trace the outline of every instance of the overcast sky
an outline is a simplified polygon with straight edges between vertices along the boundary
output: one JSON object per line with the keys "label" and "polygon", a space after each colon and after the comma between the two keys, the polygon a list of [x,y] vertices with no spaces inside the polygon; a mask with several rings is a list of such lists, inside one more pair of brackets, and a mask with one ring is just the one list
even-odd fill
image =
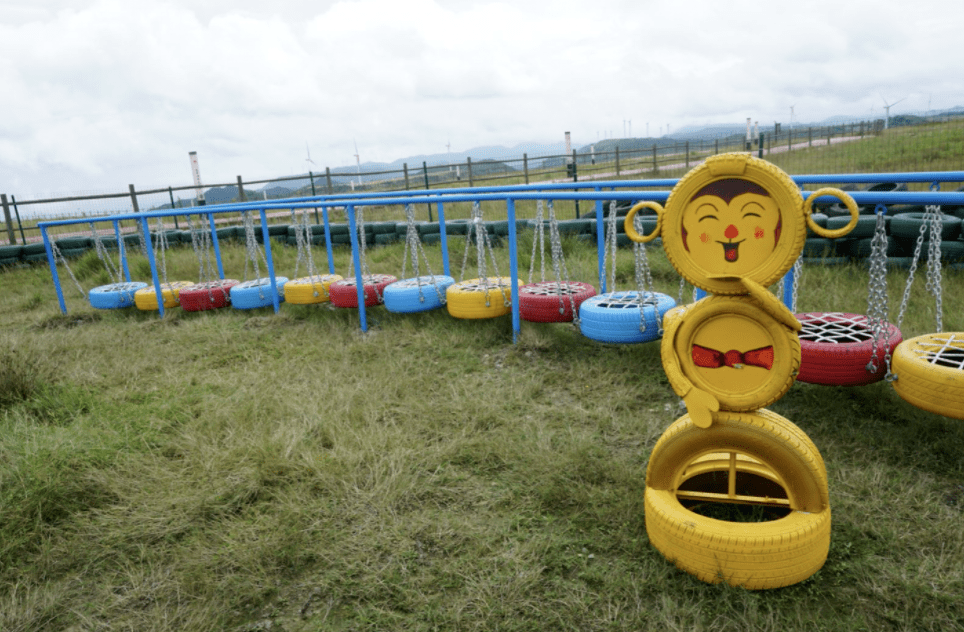
{"label": "overcast sky", "polygon": [[964,18],[964,3],[915,0],[765,2],[704,0],[517,0],[511,3],[482,0],[103,0],[99,1],[3,0],[0,4],[0,190],[23,200],[40,196],[125,191],[129,182],[142,189],[191,184],[188,152],[197,150],[205,184],[271,178],[355,163],[355,142],[362,160],[387,162],[410,155],[465,151],[476,146],[558,141],[570,130],[576,147],[609,137],[659,135],[667,130],[701,123],[788,122],[793,105],[795,122],[815,122],[834,115],[883,116],[884,100],[893,104],[890,115],[964,105],[964,48],[957,33]]}

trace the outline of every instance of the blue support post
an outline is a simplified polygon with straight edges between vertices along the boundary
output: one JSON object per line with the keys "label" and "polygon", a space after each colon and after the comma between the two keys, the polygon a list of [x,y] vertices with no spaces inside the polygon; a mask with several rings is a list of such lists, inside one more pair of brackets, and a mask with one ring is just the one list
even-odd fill
{"label": "blue support post", "polygon": [[333,257],[333,252],[328,212],[328,207],[323,205],[322,210],[323,223],[328,263],[329,274],[334,274],[335,272]]}
{"label": "blue support post", "polygon": [[142,229],[145,242],[146,254],[148,258],[152,276],[152,280],[156,294],[159,312],[159,315],[162,319],[164,315],[163,295],[161,286],[157,271],[156,261],[153,250],[152,240],[147,220],[147,218],[141,218]]}
{"label": "blue support post", "polygon": [[520,330],[519,297],[518,290],[518,276],[517,243],[515,212],[515,201],[509,197],[506,201],[507,216],[509,224],[508,228],[509,246],[511,290],[511,307],[513,334],[513,344],[517,343]]}
{"label": "blue support post", "polygon": [[219,275],[219,279],[223,280],[225,279],[222,260],[219,245],[219,241],[216,232],[216,226],[213,213],[208,213],[209,224],[211,233],[212,246],[214,251]]}
{"label": "blue support post", "polygon": [[269,278],[272,295],[272,302],[275,313],[280,312],[279,297],[271,250],[269,233],[267,224],[266,213],[266,209],[263,207],[259,209],[265,252],[265,256],[268,269]]}
{"label": "blue support post", "polygon": [[795,278],[794,268],[792,266],[783,278],[782,291],[784,305],[792,312],[794,312],[796,307],[793,303],[793,286]]}
{"label": "blue support post", "polygon": [[443,263],[443,274],[447,276],[451,276],[448,250],[447,243],[447,234],[445,225],[444,206],[443,201],[438,201],[438,215],[440,227],[440,245],[442,253]]}
{"label": "blue support post", "polygon": [[119,220],[114,220],[113,225],[116,239],[118,243],[119,255],[121,266],[126,280],[129,284],[131,281],[125,246],[120,229]]}
{"label": "blue support post", "polygon": [[56,267],[56,263],[54,259],[52,249],[47,232],[46,227],[41,227],[41,234],[47,255],[48,259],[48,263],[56,291],[60,307],[63,314],[67,314],[67,310],[59,277]]}
{"label": "blue support post", "polygon": [[362,266],[360,258],[360,251],[356,226],[354,205],[348,204],[346,208],[348,218],[353,260],[355,272],[357,297],[361,328],[364,333],[368,331],[367,323]]}
{"label": "blue support post", "polygon": [[603,217],[603,200],[596,200],[597,241],[597,251],[598,275],[601,294],[607,292],[605,274],[605,223]]}

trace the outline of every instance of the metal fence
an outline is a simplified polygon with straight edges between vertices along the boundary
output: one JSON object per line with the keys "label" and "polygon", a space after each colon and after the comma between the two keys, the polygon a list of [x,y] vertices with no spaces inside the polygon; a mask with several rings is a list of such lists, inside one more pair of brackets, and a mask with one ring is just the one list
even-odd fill
{"label": "metal fence", "polygon": [[[889,135],[908,141],[907,128],[915,130],[909,153],[921,158],[911,163],[913,170],[933,170],[939,167],[928,163],[926,157],[964,158],[964,143],[954,143],[955,129],[964,138],[964,118],[929,119],[923,119],[885,132],[885,120],[859,122],[823,127],[784,127],[778,124],[758,131],[720,134],[681,140],[665,139],[608,139],[569,154],[522,156],[496,160],[471,160],[447,164],[402,165],[398,168],[375,170],[325,168],[324,172],[279,178],[246,180],[239,174],[234,182],[204,185],[207,203],[243,202],[258,199],[274,201],[306,197],[327,196],[333,198],[347,194],[515,185],[551,184],[605,180],[639,180],[678,177],[710,155],[733,151],[751,151],[777,164],[789,173],[861,173],[895,170],[886,163],[887,152],[868,150],[866,141]],[[0,194],[10,244],[39,241],[38,220],[89,217],[191,207],[197,205],[194,184],[139,191],[132,183],[125,192],[39,199],[17,199],[16,194]],[[180,228],[175,214],[173,228]]]}

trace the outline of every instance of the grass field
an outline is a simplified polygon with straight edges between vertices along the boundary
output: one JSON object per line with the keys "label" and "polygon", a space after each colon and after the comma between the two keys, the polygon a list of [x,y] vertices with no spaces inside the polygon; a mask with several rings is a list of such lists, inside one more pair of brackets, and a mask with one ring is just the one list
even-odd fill
{"label": "grass field", "polygon": [[[680,410],[661,367],[658,345],[608,346],[589,341],[568,325],[525,324],[515,345],[508,318],[461,322],[440,311],[406,316],[370,309],[370,333],[360,333],[356,311],[285,304],[277,316],[271,310],[188,313],[94,312],[67,282],[69,316],[60,315],[47,269],[37,266],[2,273],[0,384],[0,630],[33,630],[950,630],[964,627],[964,424],[909,407],[884,383],[853,389],[798,384],[771,408],[799,424],[818,446],[828,467],[833,515],[832,545],[825,567],[809,580],[785,589],[757,592],[703,583],[678,570],[647,543],[642,496],[649,450]],[[867,272],[854,268],[807,268],[800,289],[800,310],[866,311]],[[934,305],[919,274],[903,329],[905,338],[934,330]],[[964,331],[964,280],[960,271],[944,273],[944,329]],[[567,240],[571,277],[594,282],[594,252]],[[400,272],[401,245],[370,249],[371,272]],[[652,253],[657,288],[676,297],[679,279],[657,248]],[[169,278],[197,278],[197,261],[189,248],[168,256]],[[87,288],[108,280],[92,253],[72,267]],[[634,288],[631,251],[619,251],[617,287]],[[889,276],[892,311],[895,315],[907,273],[896,271]],[[225,251],[225,267],[240,276],[244,253],[238,248]],[[294,249],[277,249],[279,273],[294,268]],[[457,279],[462,252],[456,240],[451,249]],[[347,252],[340,250],[337,271],[347,271]],[[429,249],[437,273],[441,268],[437,246]],[[146,276],[144,261],[134,267],[135,276]]]}

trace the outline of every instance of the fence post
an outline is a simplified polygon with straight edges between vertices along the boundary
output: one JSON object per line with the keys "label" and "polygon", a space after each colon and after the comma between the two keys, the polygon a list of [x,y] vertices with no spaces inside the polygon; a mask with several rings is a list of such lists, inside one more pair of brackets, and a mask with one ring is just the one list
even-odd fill
{"label": "fence post", "polygon": [[654,174],[658,173],[657,149],[657,145],[658,144],[654,143],[652,149],[652,158],[653,172]]}
{"label": "fence post", "polygon": [[472,165],[471,157],[467,157],[467,170],[469,182],[469,186],[472,187],[474,186],[473,180]]}
{"label": "fence post", "polygon": [[21,241],[23,245],[26,245],[26,241],[23,228],[21,219],[19,215],[18,207],[16,201],[15,196],[11,194],[11,199],[20,234],[21,234]]}
{"label": "fence post", "polygon": [[719,138],[714,139],[714,155],[720,154],[719,153]]}
{"label": "fence post", "polygon": [[0,194],[0,203],[2,203],[9,241],[10,245],[16,245],[15,235],[13,229],[9,206],[6,194]]}
{"label": "fence post", "polygon": [[[309,175],[312,194],[312,197],[317,197],[315,185],[313,177],[313,172],[309,170]],[[317,226],[321,224],[321,220],[320,220],[318,207],[315,207],[316,222]]]}
{"label": "fence post", "polygon": [[812,127],[808,127],[808,147],[812,147],[813,132]]}
{"label": "fence post", "polygon": [[764,154],[765,133],[761,132],[759,137],[758,146],[758,158],[762,159]]}
{"label": "fence post", "polygon": [[828,147],[831,144],[832,132],[833,127],[828,127],[827,132],[827,143]]}
{"label": "fence post", "polygon": [[[169,186],[169,196],[170,198],[172,211],[175,210],[175,204],[172,187]],[[174,218],[175,229],[179,229],[178,222],[178,216],[174,214],[173,218]]]}
{"label": "fence post", "polygon": [[523,156],[524,176],[525,180],[525,184],[528,185],[529,183],[529,173],[528,168],[527,153],[524,153]]}
{"label": "fence post", "polygon": [[326,177],[327,189],[328,195],[332,195],[333,191],[331,175],[330,168],[326,166]]}
{"label": "fence post", "polygon": [[615,164],[616,176],[619,177],[620,175],[620,156],[618,144],[615,148]]}
{"label": "fence post", "polygon": [[407,163],[403,163],[403,169],[405,186],[405,190],[410,190],[410,185],[408,167]]}
{"label": "fence post", "polygon": [[239,174],[237,177],[238,201],[245,202],[246,198],[243,186],[242,178]]}
{"label": "fence post", "polygon": [[[430,189],[428,173],[427,168],[427,162],[423,160],[423,171],[425,187],[427,191]],[[431,203],[426,203],[428,211],[428,221],[431,222],[433,221]]]}
{"label": "fence post", "polygon": [[685,163],[687,171],[689,169],[690,157],[689,140],[685,141]]}
{"label": "fence post", "polygon": [[139,213],[139,207],[136,195],[135,188],[133,184],[129,184],[129,191],[132,202],[133,212],[135,213]]}

